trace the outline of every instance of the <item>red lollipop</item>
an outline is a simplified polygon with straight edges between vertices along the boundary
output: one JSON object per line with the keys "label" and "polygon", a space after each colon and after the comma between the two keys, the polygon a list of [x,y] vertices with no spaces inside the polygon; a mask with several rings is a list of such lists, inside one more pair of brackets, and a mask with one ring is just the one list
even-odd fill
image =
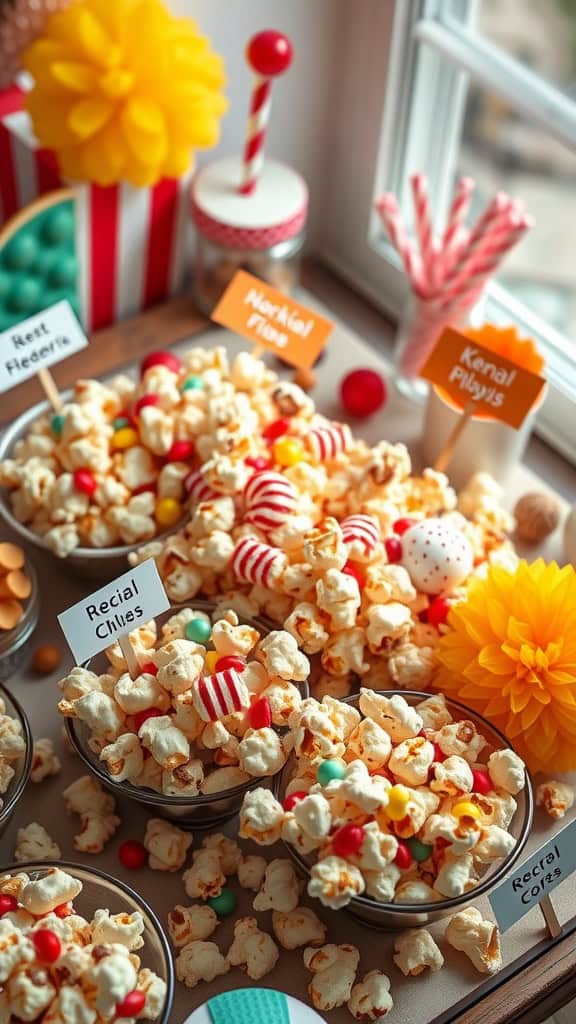
{"label": "red lollipop", "polygon": [[368,417],[381,408],[386,400],[387,392],[385,382],[379,373],[371,369],[363,368],[349,372],[341,381],[340,390],[341,401],[347,413],[351,416],[359,418]]}
{"label": "red lollipop", "polygon": [[284,34],[274,30],[264,30],[252,37],[246,48],[246,59],[252,70],[266,78],[274,77],[283,73],[289,68],[293,57],[293,50],[290,40]]}

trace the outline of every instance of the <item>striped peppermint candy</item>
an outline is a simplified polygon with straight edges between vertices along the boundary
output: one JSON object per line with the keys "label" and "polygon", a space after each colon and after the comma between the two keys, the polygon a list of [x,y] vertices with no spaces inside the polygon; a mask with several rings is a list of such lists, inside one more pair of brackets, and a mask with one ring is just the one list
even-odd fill
{"label": "striped peppermint candy", "polygon": [[207,482],[199,470],[195,470],[188,474],[184,480],[184,488],[192,504],[196,505],[201,502],[214,500],[222,496],[212,488]]}
{"label": "striped peppermint candy", "polygon": [[317,462],[324,462],[332,460],[338,455],[348,450],[353,441],[351,431],[347,424],[333,423],[329,426],[318,428],[311,431],[307,436],[307,441],[311,454]]}
{"label": "striped peppermint candy", "polygon": [[297,505],[297,496],[294,488],[290,481],[278,473],[263,471],[252,476],[246,485],[244,495],[246,509],[244,518],[246,522],[250,523],[264,530],[272,530],[282,525],[290,515],[295,512]]}
{"label": "striped peppermint candy", "polygon": [[226,669],[208,676],[200,676],[192,688],[192,694],[195,708],[202,720],[208,722],[219,720],[233,713],[249,707],[250,703],[249,693],[238,672],[234,669]]}
{"label": "striped peppermint candy", "polygon": [[287,557],[281,550],[262,543],[251,537],[245,537],[238,542],[234,550],[232,558],[232,569],[239,580],[250,583],[259,584],[270,590],[287,564]]}
{"label": "striped peppermint candy", "polygon": [[349,547],[353,548],[358,557],[370,557],[373,553],[380,540],[380,530],[378,521],[372,516],[361,514],[347,516],[341,523],[343,541]]}

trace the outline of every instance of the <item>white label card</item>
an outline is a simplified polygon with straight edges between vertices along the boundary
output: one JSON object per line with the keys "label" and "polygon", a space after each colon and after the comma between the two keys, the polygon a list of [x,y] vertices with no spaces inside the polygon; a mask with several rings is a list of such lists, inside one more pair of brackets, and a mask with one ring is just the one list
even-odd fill
{"label": "white label card", "polygon": [[148,559],[91,595],[60,614],[58,620],[77,663],[81,664],[113,643],[121,636],[127,634],[170,607],[170,603],[165,591],[155,563],[152,559]]}
{"label": "white label card", "polygon": [[68,301],[62,300],[54,305],[8,329],[0,334],[0,393],[7,391],[29,378],[37,374],[40,369],[48,367],[65,359],[88,345],[88,341]]}
{"label": "white label card", "polygon": [[557,886],[576,870],[576,819],[565,827],[523,863],[514,867],[513,871],[507,878],[488,894],[489,901],[501,931],[507,930],[534,907]]}

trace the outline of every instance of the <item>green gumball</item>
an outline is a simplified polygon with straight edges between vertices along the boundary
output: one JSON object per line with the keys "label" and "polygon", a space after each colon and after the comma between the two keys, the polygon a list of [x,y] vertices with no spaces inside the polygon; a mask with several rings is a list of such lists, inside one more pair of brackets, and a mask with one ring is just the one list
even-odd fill
{"label": "green gumball", "polygon": [[406,843],[414,860],[419,863],[426,861],[432,854],[434,849],[433,845],[427,844],[416,838],[413,837],[406,840]]}
{"label": "green gumball", "polygon": [[317,771],[317,780],[320,785],[325,786],[330,782],[336,780],[340,780],[344,778],[346,773],[346,764],[342,761],[337,759],[323,760],[319,765]]}
{"label": "green gumball", "polygon": [[224,887],[221,891],[220,895],[208,899],[207,903],[214,911],[218,917],[224,917],[229,916],[236,910],[237,904],[237,898],[235,894],[231,889]]}
{"label": "green gumball", "polygon": [[191,620],[186,624],[185,631],[185,636],[187,640],[202,644],[206,643],[210,638],[212,631],[211,623],[203,619],[197,618]]}

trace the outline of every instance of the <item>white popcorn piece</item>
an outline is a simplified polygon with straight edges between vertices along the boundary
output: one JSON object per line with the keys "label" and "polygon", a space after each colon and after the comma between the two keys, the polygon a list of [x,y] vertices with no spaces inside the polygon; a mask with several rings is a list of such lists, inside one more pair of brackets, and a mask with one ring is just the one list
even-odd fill
{"label": "white popcorn piece", "polygon": [[42,1019],[43,1024],[68,1024],[72,1022],[76,1024],[95,1024],[97,1017],[96,1011],[90,1005],[80,989],[70,986],[62,986],[56,998],[45,1013]]}
{"label": "white popcorn piece", "polygon": [[473,887],[477,879],[474,866],[473,856],[468,853],[458,856],[454,856],[447,853],[444,858],[434,882],[434,889],[442,895],[448,898],[459,896]]}
{"label": "white popcorn piece", "polygon": [[210,982],[219,976],[227,973],[230,969],[230,963],[221,953],[218,947],[214,942],[198,941],[192,941],[183,947],[177,957],[175,963],[177,979],[189,988],[194,988],[201,981]]}
{"label": "white popcorn piece", "polygon": [[422,719],[416,710],[408,704],[402,696],[398,695],[389,698],[372,690],[361,688],[359,702],[360,709],[366,717],[376,722],[382,729],[388,733],[395,744],[417,736],[422,729]]}
{"label": "white popcorn piece", "polygon": [[374,654],[382,654],[388,650],[392,642],[406,636],[411,622],[411,610],[399,602],[390,602],[387,604],[370,606],[368,610],[368,624],[366,628],[366,637],[369,649]]}
{"label": "white popcorn piece", "polygon": [[55,752],[53,741],[48,738],[40,738],[34,741],[31,773],[30,778],[33,783],[40,783],[45,779],[59,773],[61,769],[61,763]]}
{"label": "white popcorn piece", "polygon": [[300,886],[291,861],[284,859],[276,858],[269,862],[266,869],[262,887],[256,895],[253,902],[253,906],[256,911],[277,910],[284,912],[288,912],[296,908],[299,902]]}
{"label": "white popcorn piece", "polygon": [[184,946],[193,941],[203,941],[209,938],[214,932],[219,924],[219,920],[214,910],[206,904],[204,905],[195,905],[188,907],[180,905],[175,906],[168,916],[167,922],[169,935],[173,944],[178,948]]}
{"label": "white popcorn piece", "polygon": [[392,750],[388,763],[389,770],[393,773],[397,780],[410,786],[416,786],[424,784],[428,779],[430,769],[434,760],[434,747],[432,743],[423,737],[415,737],[401,742]]}
{"label": "white popcorn piece", "polygon": [[424,928],[410,929],[398,935],[394,943],[395,954],[393,958],[395,963],[405,976],[415,977],[421,974],[428,968],[433,972],[440,970],[444,963],[444,957],[430,932]]}
{"label": "white popcorn piece", "polygon": [[446,705],[446,697],[442,694],[434,694],[425,700],[420,702],[416,705],[416,709],[421,718],[424,729],[440,730],[443,726],[452,723],[452,717]]}
{"label": "white popcorn piece", "polygon": [[193,898],[199,898],[205,900],[219,895],[226,883],[226,878],[217,849],[204,849],[194,852],[192,866],[183,874],[182,878],[187,895]]}
{"label": "white popcorn piece", "polygon": [[[0,983],[5,983],[15,968],[20,964],[24,964],[35,958],[35,951],[31,941],[7,918],[2,918],[0,922]],[[10,1015],[5,1020],[10,1024]]]}
{"label": "white popcorn piece", "polygon": [[137,973],[127,949],[119,945],[113,945],[108,955],[95,961],[85,973],[83,978],[85,989],[93,994],[94,1006],[105,1019],[113,1016],[117,1005],[135,988],[137,980]]}
{"label": "white popcorn piece", "polygon": [[456,818],[452,815],[432,814],[424,824],[421,834],[423,841],[427,843],[433,843],[440,838],[450,844],[446,848],[449,853],[455,856],[460,856],[472,850],[479,841],[482,831],[482,825],[476,820],[470,817]]}
{"label": "white popcorn piece", "polygon": [[201,675],[204,665],[204,656],[199,653],[183,653],[177,655],[159,669],[156,679],[158,684],[165,690],[173,694],[185,693],[190,690],[193,684]]}
{"label": "white popcorn piece", "polygon": [[328,800],[320,793],[312,793],[296,803],[293,809],[293,816],[299,827],[313,840],[319,843],[329,835],[332,823],[331,809]]}
{"label": "white popcorn piece", "polygon": [[304,537],[303,548],[304,557],[316,573],[325,573],[331,570],[341,570],[348,559],[348,550],[343,541],[341,527],[334,517],[327,517],[312,529],[308,531]]}
{"label": "white popcorn piece", "polygon": [[547,814],[555,820],[562,819],[574,804],[575,795],[572,787],[566,783],[555,780],[552,780],[539,784],[536,790],[536,802],[537,806],[543,806]]}
{"label": "white popcorn piece", "polygon": [[515,795],[525,787],[525,765],[519,756],[509,748],[493,751],[488,760],[488,772],[495,787],[503,790],[511,795]]}
{"label": "white popcorn piece", "polygon": [[326,759],[335,759],[340,758],[344,755],[346,748],[340,723],[335,722],[325,705],[312,700],[302,701],[299,708],[289,720],[294,744],[294,750],[297,757],[303,756],[313,764]]}
{"label": "white popcorn piece", "polygon": [[435,739],[445,756],[457,755],[463,758],[471,764],[477,763],[481,750],[486,746],[486,740],[478,731],[474,723],[468,720],[463,720],[444,725],[435,735]]}
{"label": "white popcorn piece", "polygon": [[2,759],[0,759],[0,794],[6,793],[15,775],[15,769],[11,767],[12,766]]}
{"label": "white popcorn piece", "polygon": [[393,1007],[393,1001],[390,991],[390,980],[385,974],[377,970],[372,970],[365,975],[361,982],[356,983],[353,987],[347,1004],[349,1012],[354,1019],[360,1021],[378,1021],[388,1014]]}
{"label": "white popcorn piece", "polygon": [[273,911],[272,916],[272,926],[275,936],[282,947],[287,950],[294,950],[303,946],[318,947],[325,943],[327,929],[325,924],[321,921],[313,910],[304,906],[298,906],[289,912]]}
{"label": "white popcorn piece", "polygon": [[238,750],[238,758],[241,769],[251,776],[271,776],[277,774],[286,762],[286,756],[280,738],[273,728],[262,728],[260,729],[248,729],[240,742]]}
{"label": "white popcorn piece", "polygon": [[113,698],[102,692],[93,690],[74,701],[74,714],[87,725],[93,735],[110,742],[116,739],[122,730],[124,722],[124,715],[120,707]]}
{"label": "white popcorn piece", "polygon": [[6,985],[5,994],[7,1000],[6,1015],[4,1016],[4,1008],[0,1002],[0,1019],[9,1021],[11,1018],[26,1021],[38,1020],[43,1012],[51,1003],[57,991],[51,981],[48,971],[38,966],[34,966],[24,963],[19,966],[11,975]]}
{"label": "white popcorn piece", "polygon": [[256,657],[265,667],[270,676],[276,676],[289,681],[303,681],[309,676],[310,666],[308,659],[298,649],[297,641],[285,630],[271,632],[259,642],[256,652]]}
{"label": "white popcorn piece", "polygon": [[388,667],[392,681],[398,686],[405,689],[426,690],[432,680],[436,666],[436,659],[433,647],[422,646],[409,642],[400,642],[391,652],[388,661]]}
{"label": "white popcorn piece", "polygon": [[111,777],[117,782],[136,779],[141,773],[144,762],[144,756],[138,736],[133,733],[124,733],[111,744],[105,745],[100,754],[100,760],[104,761]]}
{"label": "white popcorn piece", "polygon": [[19,892],[18,899],[26,911],[37,916],[45,915],[62,904],[72,901],[80,892],[82,888],[81,882],[59,868],[52,868],[42,877],[33,881],[27,881]]}
{"label": "white popcorn piece", "polygon": [[125,946],[129,951],[134,951],[144,946],[143,934],[145,926],[142,914],[138,910],[132,913],[122,912],[111,915],[109,909],[96,909],[91,927],[91,944],[119,944]]}
{"label": "white popcorn piece", "polygon": [[357,758],[364,762],[369,771],[373,771],[383,767],[387,764],[392,748],[392,743],[389,733],[371,719],[365,718],[360,721],[347,740],[347,750],[345,756],[347,760]]}
{"label": "white popcorn piece", "polygon": [[394,899],[396,903],[414,904],[433,903],[438,901],[442,898],[439,893],[423,880],[418,878],[410,878],[399,883],[396,888]]}
{"label": "white popcorn piece", "polygon": [[27,825],[18,829],[16,846],[14,852],[14,861],[18,862],[47,860],[61,860],[61,849],[43,826],[35,821]]}
{"label": "white popcorn piece", "polygon": [[434,778],[430,784],[431,790],[436,793],[448,796],[455,796],[472,791],[473,785],[473,774],[469,763],[464,758],[457,755],[451,755],[442,762],[434,762]]}
{"label": "white popcorn piece", "polygon": [[58,686],[61,690],[65,699],[69,701],[74,701],[78,698],[94,690],[98,691],[102,689],[99,676],[92,672],[87,670],[80,666],[75,666],[70,673],[58,682]]}
{"label": "white popcorn piece", "polygon": [[360,956],[358,951],[354,946],[346,944],[328,944],[317,948],[305,948],[303,956],[305,967],[314,975],[307,989],[313,1005],[318,1010],[327,1012],[345,1004],[350,998],[355,979]]}
{"label": "white popcorn piece", "polygon": [[274,969],[279,957],[279,950],[272,937],[267,933],[259,929],[256,918],[246,917],[237,920],[234,925],[234,939],[227,954],[227,959],[232,966],[240,966],[252,981],[257,981]]}
{"label": "white popcorn piece", "polygon": [[229,623],[226,618],[221,618],[214,624],[211,638],[215,648],[220,656],[226,656],[233,655],[245,657],[251,652],[260,639],[260,633],[253,627],[246,625],[238,625],[235,614],[236,623]]}
{"label": "white popcorn piece", "polygon": [[296,819],[293,812],[287,812],[282,823],[281,834],[283,841],[289,844],[299,851],[301,854],[305,855],[321,847],[324,841],[323,838],[315,838],[303,829]]}
{"label": "white popcorn piece", "polygon": [[321,652],[329,638],[328,626],[315,604],[308,602],[298,602],[290,613],[284,620],[284,627],[294,638],[305,654],[311,655]]}
{"label": "white popcorn piece", "polygon": [[328,569],[316,583],[316,596],[318,608],[329,616],[331,628],[337,630],[355,627],[357,614],[361,603],[360,589],[357,580],[353,577],[336,569]]}
{"label": "white popcorn piece", "polygon": [[354,760],[347,765],[345,777],[341,781],[336,783],[330,793],[336,793],[335,813],[341,815],[346,814],[341,802],[348,804],[369,814],[385,809],[388,803],[388,790],[391,784],[384,777],[375,775],[371,776],[367,767],[361,760]]}
{"label": "white popcorn piece", "polygon": [[192,843],[192,836],[163,819],[152,818],[148,820],[144,840],[144,845],[149,855],[149,867],[154,870],[174,872],[180,869],[184,864],[188,850]]}
{"label": "white popcorn piece", "polygon": [[8,762],[14,761],[20,758],[25,751],[25,743],[22,733],[22,729],[19,721],[5,714],[0,714],[0,757]]}
{"label": "white popcorn piece", "polygon": [[66,788],[62,793],[67,812],[79,814],[81,821],[81,831],[74,839],[74,846],[78,851],[94,854],[102,852],[105,844],[114,834],[120,823],[120,819],[113,813],[115,809],[115,800],[110,794],[106,793],[98,781],[91,776],[82,776]]}
{"label": "white popcorn piece", "polygon": [[142,725],[138,734],[143,746],[150,751],[155,761],[167,770],[172,770],[188,762],[190,757],[190,745],[188,740],[181,730],[174,726],[169,715],[164,715],[147,719]]}
{"label": "white popcorn piece", "polygon": [[489,863],[494,860],[505,857],[513,850],[516,844],[516,838],[505,830],[497,825],[488,825],[483,830],[478,841],[473,848],[473,855],[475,860],[480,863]]}
{"label": "white popcorn piece", "polygon": [[145,1002],[143,1010],[140,1013],[140,1017],[149,1020],[156,1020],[160,1015],[165,1004],[167,992],[167,983],[152,971],[147,968],[143,968],[138,973],[138,981],[137,986],[139,990],[145,994]]}
{"label": "white popcorn piece", "polygon": [[459,912],[450,919],[445,932],[445,937],[448,943],[455,949],[465,953],[479,972],[483,974],[495,974],[502,968],[502,961],[499,932],[496,924],[482,918],[482,914],[475,907],[469,907]]}
{"label": "white popcorn piece", "polygon": [[204,849],[208,849],[216,851],[220,859],[220,864],[225,875],[229,876],[237,874],[239,866],[243,859],[242,851],[238,844],[232,839],[221,833],[212,833],[203,839],[202,846]]}
{"label": "white popcorn piece", "polygon": [[261,691],[261,696],[266,697],[269,702],[272,718],[272,723],[276,726],[286,726],[291,715],[300,708],[302,701],[300,690],[293,683],[280,679],[275,679]]}
{"label": "white popcorn piece", "polygon": [[362,675],[368,670],[369,664],[364,660],[365,638],[364,628],[359,627],[348,629],[339,630],[331,636],[326,644],[321,656],[321,662],[323,669],[331,675],[341,676],[351,673]]}
{"label": "white popcorn piece", "polygon": [[267,865],[267,861],[263,857],[255,855],[242,855],[237,868],[237,876],[239,885],[243,888],[251,890],[255,892],[259,891],[263,883]]}
{"label": "white popcorn piece", "polygon": [[328,673],[321,672],[311,684],[311,688],[313,696],[320,701],[326,696],[331,696],[336,699],[341,700],[351,694],[353,689],[353,682],[352,677],[348,674],[341,676],[333,676]]}
{"label": "white popcorn piece", "polygon": [[337,910],[347,905],[352,897],[360,895],[365,891],[365,881],[361,871],[344,859],[336,856],[329,856],[319,861],[312,866],[307,891],[310,898],[318,898],[324,906]]}
{"label": "white popcorn piece", "polygon": [[201,785],[201,792],[205,794],[221,792],[235,788],[248,782],[251,778],[247,773],[237,766],[229,766],[216,769],[205,777]]}
{"label": "white popcorn piece", "polygon": [[363,871],[379,872],[387,868],[394,860],[398,851],[398,841],[394,835],[382,832],[377,821],[370,821],[363,827],[364,837],[360,851],[351,858],[352,862],[357,864]]}
{"label": "white popcorn piece", "polygon": [[393,864],[388,864],[387,866],[376,871],[364,870],[364,875],[367,895],[379,902],[386,903],[394,901],[396,897],[396,888],[403,872]]}

